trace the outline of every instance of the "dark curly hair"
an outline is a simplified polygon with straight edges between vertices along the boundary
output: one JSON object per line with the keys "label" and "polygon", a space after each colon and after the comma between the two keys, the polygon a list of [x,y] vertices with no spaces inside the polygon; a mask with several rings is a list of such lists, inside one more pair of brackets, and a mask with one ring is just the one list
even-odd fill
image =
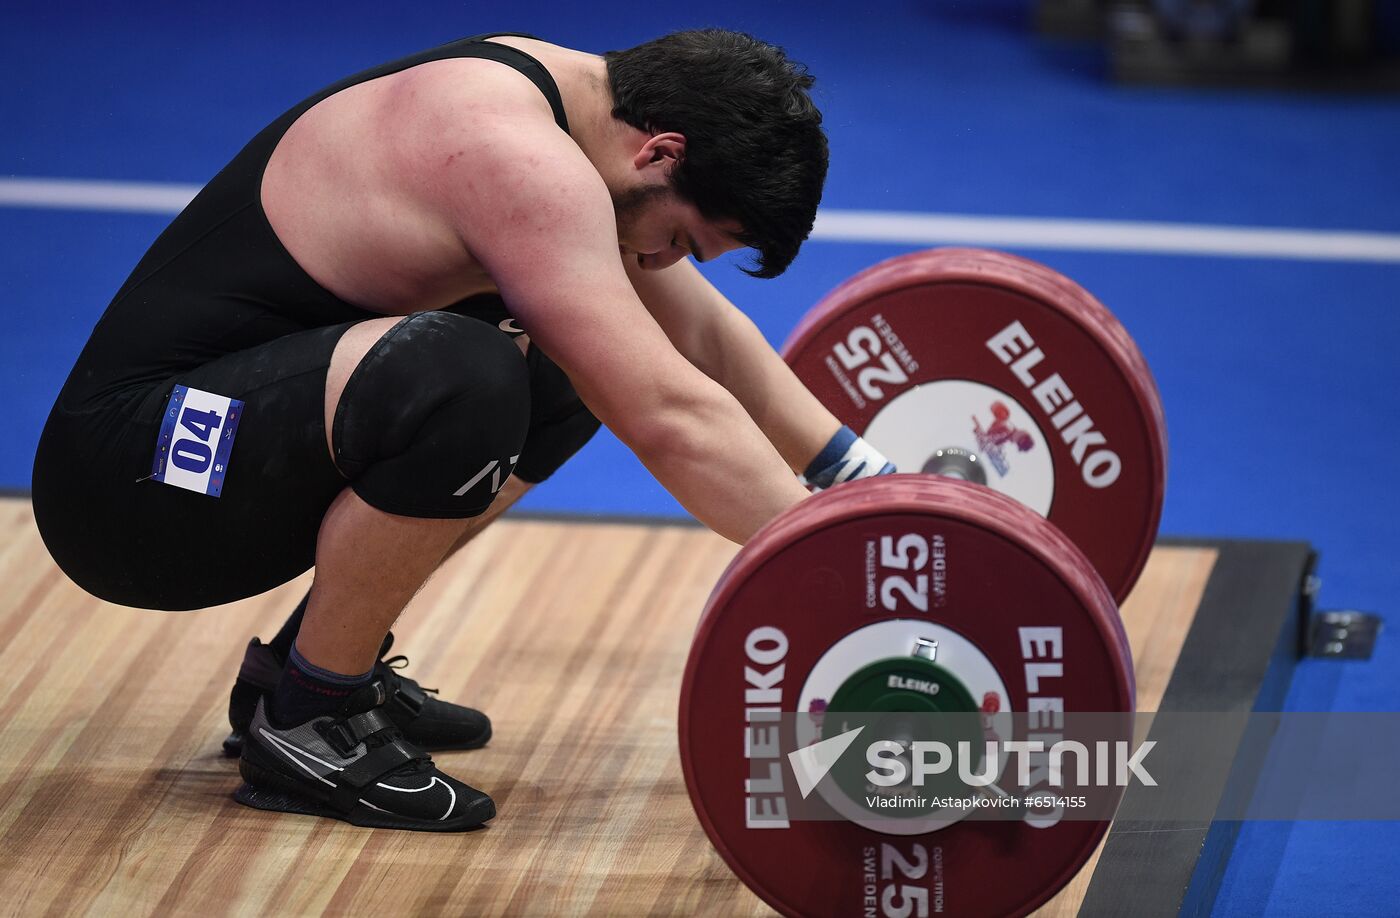
{"label": "dark curly hair", "polygon": [[710,220],[736,220],[742,229],[737,241],[758,251],[757,266],[745,272],[762,278],[776,277],[788,267],[812,229],[828,166],[828,148],[820,113],[807,92],[814,82],[804,66],[788,59],[782,49],[741,33],[716,28],[673,33],[627,50],[604,53],[613,101],[613,116],[647,133],[678,132],[686,137],[685,155],[670,175],[673,189]]}

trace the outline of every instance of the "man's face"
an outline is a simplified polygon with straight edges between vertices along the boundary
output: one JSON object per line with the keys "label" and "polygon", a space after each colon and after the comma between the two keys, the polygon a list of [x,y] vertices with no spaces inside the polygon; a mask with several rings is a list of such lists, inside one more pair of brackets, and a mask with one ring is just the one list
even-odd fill
{"label": "man's face", "polygon": [[700,261],[706,261],[743,246],[733,237],[740,227],[733,221],[710,221],[705,219],[694,205],[684,200],[667,184],[640,184],[613,195],[620,247],[623,257],[634,259],[643,270],[658,270],[671,266],[688,254]]}

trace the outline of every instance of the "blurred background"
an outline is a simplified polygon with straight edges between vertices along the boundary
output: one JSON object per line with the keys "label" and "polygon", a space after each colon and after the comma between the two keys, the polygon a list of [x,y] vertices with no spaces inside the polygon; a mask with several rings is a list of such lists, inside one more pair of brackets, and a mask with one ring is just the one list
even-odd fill
{"label": "blurred background", "polygon": [[[408,3],[253,1],[208,7],[134,1],[123,4],[13,4],[2,15],[0,60],[0,489],[25,494],[41,423],[90,329],[139,257],[185,200],[266,123],[308,94],[350,72],[467,34],[518,30],[589,52],[626,47],[678,28],[718,26],[752,32],[810,66],[832,146],[832,167],[817,232],[788,274],[768,282],[745,277],[732,256],[704,270],[778,345],[804,312],[837,282],[878,260],[931,245],[968,243],[1013,250],[1073,276],[1119,315],[1153,365],[1166,407],[1172,452],[1164,534],[1309,540],[1321,551],[1322,605],[1388,611],[1400,585],[1400,486],[1400,3],[1387,0],[1142,0],[986,0],[865,3],[713,0],[708,4],[422,2]],[[1247,824],[1216,907],[1218,915],[1400,914],[1400,825],[1377,823]],[[525,508],[569,513],[677,515],[683,512],[606,431],[573,462],[525,500]],[[1394,710],[1400,640],[1390,631],[1369,663],[1302,662],[1288,701],[1293,710]]]}

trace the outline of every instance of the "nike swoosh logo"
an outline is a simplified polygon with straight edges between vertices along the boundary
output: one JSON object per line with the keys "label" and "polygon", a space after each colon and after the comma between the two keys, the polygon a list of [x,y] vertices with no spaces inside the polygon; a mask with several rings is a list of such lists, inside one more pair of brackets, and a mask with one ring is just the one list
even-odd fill
{"label": "nike swoosh logo", "polygon": [[[426,786],[419,788],[405,788],[388,785],[381,782],[376,782],[378,787],[388,790],[409,793],[419,793],[430,790],[436,785],[441,784],[449,793],[448,805],[444,813],[438,819],[443,820],[449,817],[455,808],[456,798],[455,790],[438,776],[433,776]],[[374,806],[367,801],[361,800],[363,804]]]}
{"label": "nike swoosh logo", "polygon": [[311,776],[334,788],[334,782],[328,780],[310,766],[306,760],[319,764],[333,771],[339,771],[344,769],[323,760],[306,750],[294,745],[262,728],[259,728],[260,735],[268,742],[271,747],[281,752],[292,762]]}

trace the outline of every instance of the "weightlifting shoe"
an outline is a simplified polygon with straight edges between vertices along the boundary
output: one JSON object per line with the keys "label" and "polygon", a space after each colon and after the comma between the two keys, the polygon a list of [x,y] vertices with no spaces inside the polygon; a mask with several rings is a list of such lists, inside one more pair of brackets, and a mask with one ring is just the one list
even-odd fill
{"label": "weightlifting shoe", "polygon": [[[373,676],[384,680],[389,697],[386,709],[389,716],[403,732],[406,739],[425,750],[434,751],[475,749],[484,746],[493,735],[489,718],[480,711],[432,697],[438,690],[424,688],[416,681],[396,671],[407,664],[407,658],[401,654],[384,660],[393,643],[393,634],[386,635]],[[230,698],[229,719],[232,731],[223,742],[223,751],[231,757],[240,755],[244,736],[251,721],[259,698],[274,691],[281,676],[285,662],[272,648],[255,637],[250,640]]]}
{"label": "weightlifting shoe", "polygon": [[236,801],[254,808],[339,819],[358,826],[429,831],[459,831],[479,826],[496,815],[490,796],[439,771],[427,753],[406,739],[389,715],[390,691],[384,679],[376,678],[351,694],[335,714],[316,717],[295,725],[279,727],[267,716],[268,696],[259,697],[242,743],[239,769],[245,783],[233,794]]}

